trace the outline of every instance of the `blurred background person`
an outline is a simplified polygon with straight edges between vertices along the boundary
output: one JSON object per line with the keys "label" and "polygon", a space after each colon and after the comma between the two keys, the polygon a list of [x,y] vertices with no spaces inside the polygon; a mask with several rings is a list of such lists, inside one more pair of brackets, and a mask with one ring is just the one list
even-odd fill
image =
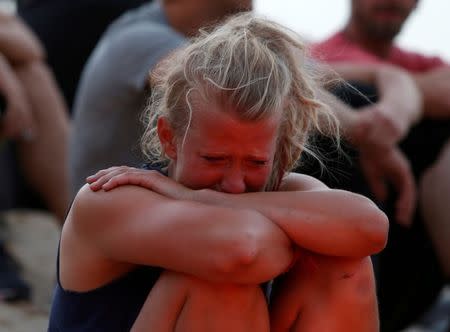
{"label": "blurred background person", "polygon": [[[351,15],[345,27],[340,31],[324,41],[315,45],[313,51],[316,57],[335,66],[347,63],[373,66],[384,65],[394,66],[408,72],[414,79],[422,95],[423,102],[422,119],[416,123],[417,118],[406,119],[398,109],[384,107],[378,103],[363,110],[382,113],[400,127],[411,128],[405,137],[399,136],[399,146],[408,158],[419,189],[420,206],[411,229],[405,229],[397,225],[392,225],[388,247],[381,255],[379,286],[380,292],[380,304],[384,311],[382,315],[382,328],[387,331],[394,331],[402,327],[413,318],[418,316],[435,298],[445,281],[450,275],[450,247],[447,240],[450,235],[450,209],[446,201],[450,194],[450,147],[447,143],[450,133],[450,68],[442,59],[408,51],[397,46],[394,41],[410,14],[416,9],[418,0],[352,0],[351,5]],[[380,198],[386,198],[385,188],[375,188],[375,194]],[[386,139],[380,135],[380,140]]]}
{"label": "blurred background person", "polygon": [[[45,52],[36,38],[21,20],[14,16],[0,12],[0,93],[4,99],[4,111],[0,119],[0,137],[2,144],[0,151],[0,211],[22,208],[36,208],[47,209],[62,223],[68,203],[67,144],[69,129],[66,106],[50,71],[45,63]],[[28,298],[30,290],[17,273],[17,266],[1,241],[0,246],[0,300],[14,300]]]}
{"label": "blurred background person", "polygon": [[143,160],[139,150],[139,141],[143,128],[141,124],[140,115],[146,102],[147,74],[160,59],[185,42],[187,37],[196,33],[201,27],[215,23],[230,14],[251,9],[251,1],[222,0],[218,1],[200,0],[164,0],[149,3],[127,13],[114,22],[103,36],[89,60],[81,78],[74,107],[74,129],[70,145],[70,171],[72,196],[85,182],[85,178],[101,169],[116,165],[140,166]]}

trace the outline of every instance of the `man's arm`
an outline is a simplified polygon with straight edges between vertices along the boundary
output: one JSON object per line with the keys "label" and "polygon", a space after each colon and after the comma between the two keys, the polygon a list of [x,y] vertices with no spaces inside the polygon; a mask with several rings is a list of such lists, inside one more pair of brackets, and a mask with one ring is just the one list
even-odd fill
{"label": "man's arm", "polygon": [[408,133],[410,127],[418,121],[422,114],[422,94],[413,77],[405,71],[399,68],[388,65],[365,65],[350,63],[335,63],[332,68],[347,81],[357,81],[372,85],[377,89],[378,97],[378,102],[372,105],[368,105],[364,110],[378,113],[378,117],[372,120],[379,123],[373,123],[373,127],[377,125],[375,136],[379,139],[383,136],[385,141],[390,137],[392,143],[396,143]]}
{"label": "man's arm", "polygon": [[411,223],[416,203],[416,192],[414,178],[407,159],[397,147],[396,142],[402,134],[391,124],[390,117],[369,108],[359,111],[353,109],[325,90],[322,90],[320,98],[333,109],[339,121],[343,135],[352,145],[358,149],[360,157],[360,163],[369,185],[376,198],[380,201],[384,201],[386,197],[386,185],[391,182],[397,192],[396,207],[396,221],[404,226]]}
{"label": "man's arm", "polygon": [[416,74],[414,76],[417,84],[422,92],[424,101],[424,116],[430,118],[445,119],[450,118],[450,66],[443,66],[441,67],[424,73]]}

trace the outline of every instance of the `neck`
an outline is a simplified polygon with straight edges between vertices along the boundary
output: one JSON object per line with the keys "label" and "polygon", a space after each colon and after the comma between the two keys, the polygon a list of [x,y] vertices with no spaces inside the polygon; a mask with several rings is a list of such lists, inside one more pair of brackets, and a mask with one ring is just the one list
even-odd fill
{"label": "neck", "polygon": [[163,1],[162,4],[168,20],[171,27],[180,33],[188,37],[196,35],[199,29],[202,27],[212,24],[220,18],[215,16],[206,8],[200,8],[196,1]]}
{"label": "neck", "polygon": [[345,28],[343,32],[345,37],[352,42],[358,45],[369,52],[379,57],[384,58],[388,56],[393,44],[392,40],[388,40],[376,39],[366,33],[364,29],[360,28],[354,21],[350,21]]}

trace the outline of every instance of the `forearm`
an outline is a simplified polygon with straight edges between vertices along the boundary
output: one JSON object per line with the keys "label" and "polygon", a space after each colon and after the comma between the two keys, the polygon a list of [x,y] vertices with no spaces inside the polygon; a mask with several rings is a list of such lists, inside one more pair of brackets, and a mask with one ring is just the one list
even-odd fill
{"label": "forearm", "polygon": [[248,283],[256,284],[270,279],[285,271],[292,262],[293,257],[291,243],[285,234],[274,224],[258,212],[247,209],[234,209],[189,201],[166,199],[152,192],[135,187],[127,186],[107,193],[101,192],[95,193],[84,187],[75,199],[66,224],[97,247],[100,254],[110,260],[135,264],[158,266],[167,269],[193,275],[201,279],[219,282]]}
{"label": "forearm", "polygon": [[251,208],[261,213],[281,228],[295,244],[310,251],[325,255],[349,257],[360,257],[369,255],[377,252],[384,248],[387,232],[387,221],[385,215],[369,200],[353,193],[335,190],[327,190],[296,192],[277,192],[249,193],[237,195],[231,195],[208,190],[203,190],[198,192],[196,199],[201,201],[238,208]]}
{"label": "forearm", "polygon": [[380,104],[386,106],[382,109],[393,117],[402,119],[402,121],[408,128],[419,120],[422,116],[423,102],[422,94],[414,79],[406,72],[397,68],[381,66],[380,69],[375,72],[375,84],[379,90]]}
{"label": "forearm", "polygon": [[421,92],[412,76],[405,71],[396,67],[388,65],[363,65],[343,63],[332,66],[346,81],[357,81],[372,85],[378,89],[379,103],[385,106],[383,110],[393,117],[402,119],[402,123],[405,123],[408,127],[419,120],[422,112],[422,97]]}

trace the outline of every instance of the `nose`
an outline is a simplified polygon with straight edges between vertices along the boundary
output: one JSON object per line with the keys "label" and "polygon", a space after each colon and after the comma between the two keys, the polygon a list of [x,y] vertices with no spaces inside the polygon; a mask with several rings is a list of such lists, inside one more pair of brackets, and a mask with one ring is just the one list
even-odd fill
{"label": "nose", "polygon": [[245,177],[241,170],[234,168],[228,170],[223,176],[220,187],[222,192],[230,193],[235,194],[244,193],[246,190]]}

